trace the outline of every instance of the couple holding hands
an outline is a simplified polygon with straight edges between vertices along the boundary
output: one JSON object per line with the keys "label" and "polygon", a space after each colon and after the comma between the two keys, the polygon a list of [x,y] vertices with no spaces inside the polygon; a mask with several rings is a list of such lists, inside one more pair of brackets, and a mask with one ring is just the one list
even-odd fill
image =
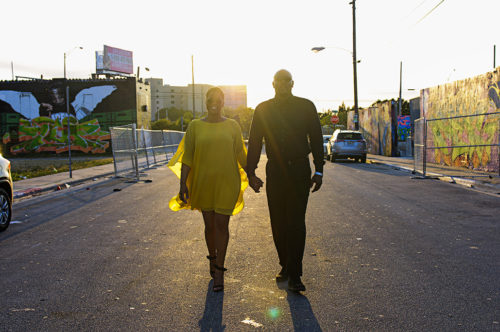
{"label": "couple holding hands", "polygon": [[[172,210],[191,209],[201,210],[205,226],[205,238],[209,254],[210,272],[213,279],[213,291],[218,292],[224,290],[224,266],[229,237],[228,227],[230,216],[239,213],[243,207],[243,193],[248,184],[257,194],[264,183],[255,173],[259,160],[264,139],[268,161],[266,165],[266,190],[273,237],[282,271],[275,276],[278,282],[288,280],[288,289],[295,292],[305,291],[305,286],[301,281],[303,256],[306,236],[305,217],[309,192],[319,190],[322,184],[323,160],[323,143],[321,127],[315,106],[311,101],[292,95],[293,82],[291,74],[285,70],[280,70],[274,75],[273,86],[275,90],[275,97],[258,105],[252,120],[247,153],[238,122],[223,116],[224,94],[220,88],[211,88],[206,95],[207,116],[191,122],[169,166],[180,178],[180,189],[178,195],[171,199],[169,205]],[[308,155],[312,150],[315,172],[312,176]]]}

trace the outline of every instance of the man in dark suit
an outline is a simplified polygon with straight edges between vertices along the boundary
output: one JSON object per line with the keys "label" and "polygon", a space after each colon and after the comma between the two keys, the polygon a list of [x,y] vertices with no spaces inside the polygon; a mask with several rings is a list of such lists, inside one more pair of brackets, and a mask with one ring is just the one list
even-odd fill
{"label": "man in dark suit", "polygon": [[[302,270],[302,262],[306,237],[305,216],[309,191],[315,192],[321,187],[323,172],[323,141],[321,127],[315,106],[311,101],[292,95],[293,82],[291,74],[285,70],[280,70],[274,75],[273,85],[275,92],[275,97],[258,105],[255,111],[251,127],[248,145],[247,170],[250,185],[257,193],[264,183],[255,174],[261,151],[264,138],[268,160],[266,167],[266,190],[270,215],[273,237],[282,269],[276,277],[277,282],[288,280],[288,288],[294,292],[304,291],[306,286],[301,282]],[[316,171],[312,177],[308,154],[312,151]]]}

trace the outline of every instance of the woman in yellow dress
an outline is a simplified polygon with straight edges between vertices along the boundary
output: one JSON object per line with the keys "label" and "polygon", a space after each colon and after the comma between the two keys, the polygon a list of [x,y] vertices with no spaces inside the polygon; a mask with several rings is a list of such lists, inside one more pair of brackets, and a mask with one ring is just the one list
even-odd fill
{"label": "woman in yellow dress", "polygon": [[213,288],[215,292],[224,290],[224,265],[229,236],[228,227],[230,216],[239,213],[243,207],[243,192],[249,184],[244,169],[246,165],[246,151],[239,124],[235,121],[222,116],[222,110],[224,103],[224,95],[221,89],[216,87],[207,91],[206,98],[207,116],[201,119],[194,119],[189,125],[175,155],[169,163],[169,167],[180,177],[180,187],[179,194],[171,199],[169,205],[172,210],[177,211],[181,209],[195,209],[201,211],[205,225],[205,238],[209,254],[207,257],[210,261],[210,273],[214,280]]}

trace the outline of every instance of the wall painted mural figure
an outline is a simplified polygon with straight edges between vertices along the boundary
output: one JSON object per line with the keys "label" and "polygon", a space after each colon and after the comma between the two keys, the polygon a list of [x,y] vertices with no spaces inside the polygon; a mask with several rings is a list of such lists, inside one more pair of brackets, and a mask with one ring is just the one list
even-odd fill
{"label": "wall painted mural figure", "polygon": [[[467,146],[469,147],[432,149],[427,151],[427,161],[452,166],[465,167],[478,170],[496,172],[499,168],[498,152],[499,136],[499,127],[500,115],[495,113],[500,112],[500,72],[495,71],[489,73],[439,86],[422,90],[421,95],[422,115],[428,119],[438,119],[461,116],[457,118],[427,122],[427,145],[439,147],[456,146]],[[478,115],[468,117],[468,115]]]}
{"label": "wall painted mural figure", "polygon": [[[0,99],[10,105],[14,111],[20,114],[26,119],[32,120],[39,116],[48,117],[54,119],[64,119],[67,115],[67,110],[65,94],[66,94],[65,87],[61,85],[55,85],[38,92],[24,92],[8,90],[0,90]],[[74,116],[79,120],[90,114],[101,101],[117,89],[115,85],[103,85],[84,89],[78,92],[73,102],[70,103],[70,114]]]}

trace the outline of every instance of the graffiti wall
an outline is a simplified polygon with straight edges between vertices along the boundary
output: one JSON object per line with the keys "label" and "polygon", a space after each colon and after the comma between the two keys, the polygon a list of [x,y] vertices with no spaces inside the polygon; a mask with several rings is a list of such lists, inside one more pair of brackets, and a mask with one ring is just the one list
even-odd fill
{"label": "graffiti wall", "polygon": [[123,79],[86,80],[70,80],[66,81],[62,79],[23,81],[8,81],[0,82],[0,134],[3,144],[7,145],[10,152],[14,154],[20,153],[51,152],[59,153],[67,150],[67,130],[69,117],[71,149],[88,153],[104,153],[109,146],[109,127],[114,126],[135,123],[140,127],[148,128],[150,113],[150,96],[149,85],[136,82],[135,78],[125,78]]}
{"label": "graffiti wall", "polygon": [[[427,161],[454,166],[458,166],[487,171],[498,171],[499,165],[499,156],[498,146],[483,146],[485,145],[499,145],[499,114],[480,116],[464,117],[453,119],[434,120],[451,117],[500,112],[500,67],[495,71],[471,78],[427,89],[421,90],[421,111],[428,121],[427,134],[427,146],[437,147],[456,146],[458,148],[435,148],[427,151]],[[472,145],[474,147],[462,147]]]}
{"label": "graffiti wall", "polygon": [[393,128],[392,113],[393,113],[391,100],[386,102],[375,104],[377,105],[366,109],[359,110],[360,123],[359,124],[360,130],[363,134],[367,142],[368,153],[373,154],[389,156],[392,156],[393,152]]}
{"label": "graffiti wall", "polygon": [[407,138],[411,136],[411,117],[408,115],[404,115],[402,116],[398,116],[397,131],[397,133],[398,141],[402,142],[406,141]]}

